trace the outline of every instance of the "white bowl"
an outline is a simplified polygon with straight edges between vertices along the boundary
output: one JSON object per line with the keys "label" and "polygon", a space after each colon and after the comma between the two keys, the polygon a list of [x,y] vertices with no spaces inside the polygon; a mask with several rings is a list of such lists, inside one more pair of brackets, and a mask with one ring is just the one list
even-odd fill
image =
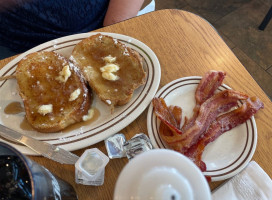
{"label": "white bowl", "polygon": [[163,149],[154,149],[141,154],[132,159],[124,168],[119,176],[115,187],[114,196],[114,200],[145,199],[162,199],[169,200],[173,199],[178,200],[178,199],[211,200],[211,192],[208,184],[205,178],[197,166],[189,159],[181,154],[171,150]]}

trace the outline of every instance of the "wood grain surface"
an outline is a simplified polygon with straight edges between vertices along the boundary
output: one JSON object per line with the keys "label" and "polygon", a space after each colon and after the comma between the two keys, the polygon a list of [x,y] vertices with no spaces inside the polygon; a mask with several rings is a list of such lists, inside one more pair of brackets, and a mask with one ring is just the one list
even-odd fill
{"label": "wood grain surface", "polygon": [[[161,65],[161,77],[160,88],[166,84],[178,78],[189,76],[201,76],[210,69],[219,70],[223,70],[228,74],[223,82],[236,90],[246,93],[250,96],[258,96],[264,103],[265,108],[258,112],[255,118],[258,131],[258,141],[256,151],[253,158],[272,178],[272,164],[271,160],[272,146],[272,135],[271,131],[272,115],[272,106],[271,101],[239,61],[214,28],[204,19],[194,14],[180,10],[161,10],[147,14],[110,26],[97,30],[98,31],[124,34],[135,38],[141,41],[147,45],[154,51],[158,58]],[[104,185],[100,187],[79,185],[75,183],[74,166],[66,165],[62,165],[48,159],[40,157],[31,156],[29,157],[47,168],[52,172],[74,186],[80,200],[99,199],[112,199],[115,184],[119,174],[124,166],[128,162],[126,158],[118,159],[111,159],[106,168]],[[147,110],[145,110],[135,121],[121,131],[129,139],[136,134],[142,132],[147,134],[147,127],[146,120]],[[99,142],[101,143],[79,150],[73,152],[79,156],[88,148],[97,147],[106,154],[104,142]],[[15,58],[11,57],[0,61],[0,68]],[[223,182],[214,182],[210,184],[211,191]]]}

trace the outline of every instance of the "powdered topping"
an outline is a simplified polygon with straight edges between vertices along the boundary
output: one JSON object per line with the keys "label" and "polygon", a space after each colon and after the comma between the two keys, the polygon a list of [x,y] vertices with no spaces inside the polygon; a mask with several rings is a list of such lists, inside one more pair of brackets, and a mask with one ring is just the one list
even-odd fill
{"label": "powdered topping", "polygon": [[128,56],[129,56],[129,53],[127,47],[126,49],[126,45],[123,53],[123,55]]}

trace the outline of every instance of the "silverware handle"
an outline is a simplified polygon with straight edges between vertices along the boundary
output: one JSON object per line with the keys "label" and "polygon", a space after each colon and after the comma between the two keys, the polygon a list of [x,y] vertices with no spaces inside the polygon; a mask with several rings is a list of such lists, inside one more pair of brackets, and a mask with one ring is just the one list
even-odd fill
{"label": "silverware handle", "polygon": [[20,143],[25,145],[37,153],[43,156],[61,163],[70,164],[75,164],[79,157],[77,155],[73,154],[70,152],[56,146],[48,143],[46,142],[40,141],[31,137],[24,135],[0,124],[0,135],[5,138],[9,140],[14,140]]}

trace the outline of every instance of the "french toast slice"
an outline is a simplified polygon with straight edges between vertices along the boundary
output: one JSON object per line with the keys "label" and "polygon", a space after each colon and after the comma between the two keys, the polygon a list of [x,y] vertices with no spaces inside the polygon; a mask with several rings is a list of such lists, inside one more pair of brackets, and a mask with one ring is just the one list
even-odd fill
{"label": "french toast slice", "polygon": [[16,71],[16,77],[19,88],[19,93],[23,100],[27,119],[30,125],[39,132],[56,132],[61,130],[68,126],[77,122],[82,121],[82,117],[87,114],[91,104],[91,92],[87,86],[87,84],[78,67],[76,66],[66,58],[61,55],[54,52],[44,52],[37,52],[29,54],[19,62]]}
{"label": "french toast slice", "polygon": [[80,67],[85,78],[91,87],[102,101],[114,108],[114,106],[120,106],[129,102],[132,97],[134,90],[145,83],[146,79],[146,74],[143,68],[142,60],[138,52],[135,51],[119,41],[109,36],[100,34],[96,34],[79,42],[74,48],[70,59]]}

